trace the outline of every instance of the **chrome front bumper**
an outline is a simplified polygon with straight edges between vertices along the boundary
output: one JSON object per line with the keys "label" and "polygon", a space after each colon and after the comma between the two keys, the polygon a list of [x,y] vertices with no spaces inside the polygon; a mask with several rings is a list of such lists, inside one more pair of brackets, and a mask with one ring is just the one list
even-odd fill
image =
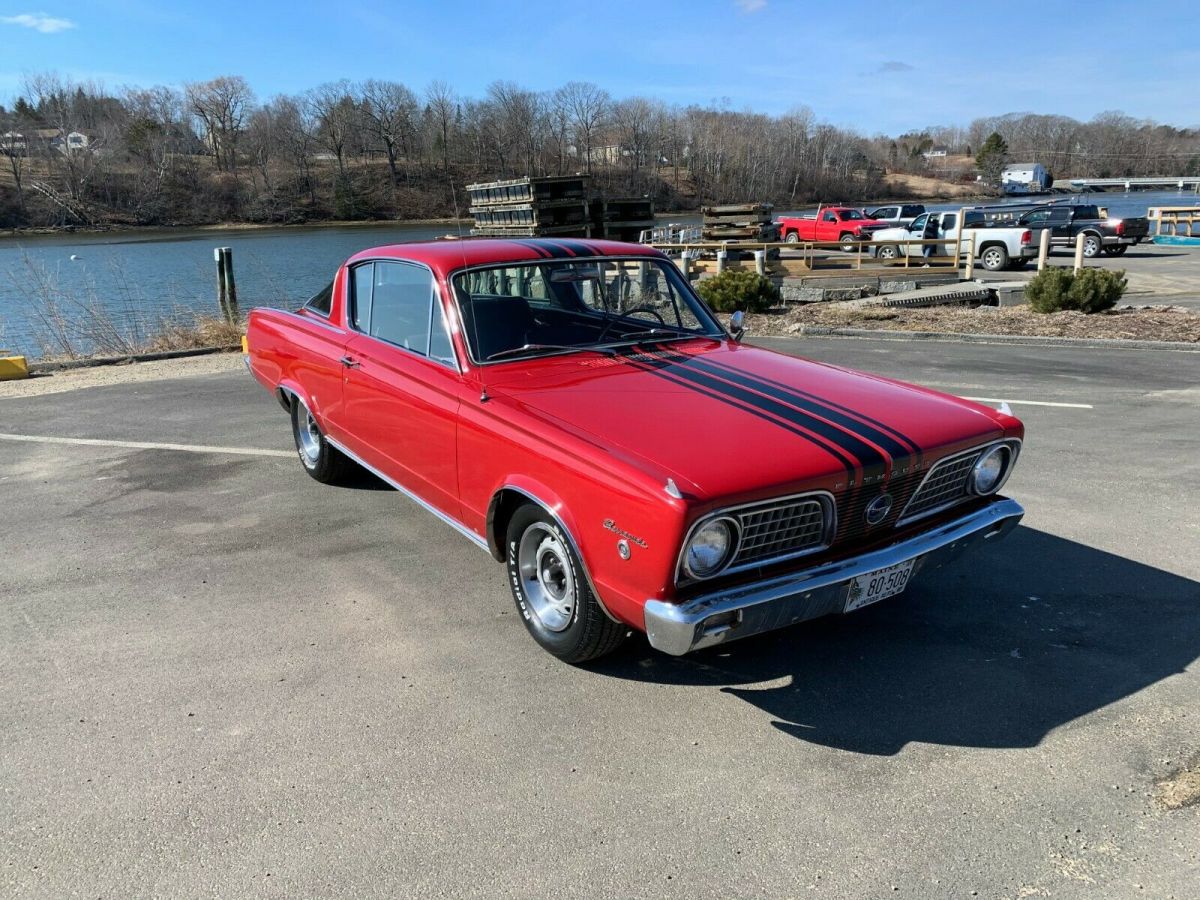
{"label": "chrome front bumper", "polygon": [[777,578],[702,595],[677,604],[648,600],[645,605],[645,630],[653,647],[670,655],[682,655],[694,650],[746,637],[843,610],[853,578],[910,560],[916,560],[913,575],[929,567],[935,568],[951,560],[969,547],[1001,537],[1018,524],[1025,510],[1012,499],[999,499],[982,509],[885,548],[825,564]]}

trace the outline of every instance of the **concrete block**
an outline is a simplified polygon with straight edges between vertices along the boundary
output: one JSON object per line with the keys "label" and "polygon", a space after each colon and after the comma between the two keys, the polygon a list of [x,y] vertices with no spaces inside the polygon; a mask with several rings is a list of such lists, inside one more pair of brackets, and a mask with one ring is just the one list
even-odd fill
{"label": "concrete block", "polygon": [[998,307],[1012,307],[1027,304],[1028,302],[1023,284],[1021,287],[1009,287],[999,288],[994,290],[997,300]]}
{"label": "concrete block", "polygon": [[5,356],[0,358],[0,381],[22,379],[29,377],[29,371],[27,362],[25,357],[21,356]]}

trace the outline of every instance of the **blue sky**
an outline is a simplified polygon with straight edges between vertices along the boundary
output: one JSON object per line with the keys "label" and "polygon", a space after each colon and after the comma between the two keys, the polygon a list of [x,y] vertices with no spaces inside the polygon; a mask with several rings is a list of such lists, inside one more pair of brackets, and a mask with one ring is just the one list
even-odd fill
{"label": "blue sky", "polygon": [[465,95],[480,96],[490,81],[503,78],[540,91],[572,80],[595,81],[617,97],[641,94],[680,104],[717,102],[774,114],[805,104],[822,120],[870,134],[899,132],[928,125],[969,123],[972,118],[1015,111],[1067,114],[1083,120],[1110,109],[1179,126],[1200,126],[1200,3],[1060,2],[970,2],[829,3],[818,0],[690,0],[567,2],[381,0],[322,2],[154,0],[0,0],[0,103],[13,100],[26,73],[53,70],[71,78],[100,80],[110,90],[126,85],[179,84],[223,74],[243,74],[261,99],[306,89],[323,81],[375,77],[402,81],[419,92],[431,79],[445,79]]}

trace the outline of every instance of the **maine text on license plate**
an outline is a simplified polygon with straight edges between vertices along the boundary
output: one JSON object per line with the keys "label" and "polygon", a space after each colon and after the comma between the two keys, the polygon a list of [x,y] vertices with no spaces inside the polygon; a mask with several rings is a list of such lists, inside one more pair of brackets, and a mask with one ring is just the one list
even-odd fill
{"label": "maine text on license plate", "polygon": [[900,593],[906,588],[915,560],[908,561],[859,576],[852,580],[844,611],[849,612]]}

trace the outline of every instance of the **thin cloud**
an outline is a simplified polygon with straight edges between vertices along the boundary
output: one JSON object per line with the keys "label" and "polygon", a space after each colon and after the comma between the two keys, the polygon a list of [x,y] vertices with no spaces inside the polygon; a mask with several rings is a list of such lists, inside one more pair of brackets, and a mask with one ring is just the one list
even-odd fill
{"label": "thin cloud", "polygon": [[893,60],[882,63],[875,71],[880,74],[887,73],[898,73],[914,71],[915,67],[902,61]]}
{"label": "thin cloud", "polygon": [[45,34],[51,34],[75,28],[76,24],[68,19],[52,16],[45,13],[25,13],[12,16],[0,16],[0,23],[19,26],[29,28]]}
{"label": "thin cloud", "polygon": [[765,8],[767,4],[767,0],[735,0],[736,5],[746,14],[750,14],[758,12]]}

